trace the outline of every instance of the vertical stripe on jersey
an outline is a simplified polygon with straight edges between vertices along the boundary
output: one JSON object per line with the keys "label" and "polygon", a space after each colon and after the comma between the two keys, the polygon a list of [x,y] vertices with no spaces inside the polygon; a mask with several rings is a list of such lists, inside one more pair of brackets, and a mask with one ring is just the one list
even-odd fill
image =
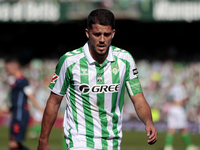
{"label": "vertical stripe on jersey", "polygon": [[[76,127],[78,133],[78,129],[77,114],[76,106],[75,95],[75,90],[74,83],[71,83],[69,88],[70,88],[69,96],[70,102],[72,109],[73,120],[74,120]],[[69,73],[72,72],[72,69],[75,64],[75,63],[73,64],[67,68],[66,74],[69,74],[65,76],[70,78],[67,79],[71,78],[70,79],[72,82],[73,80],[73,75]],[[70,141],[69,146],[69,147],[73,147],[73,143],[72,136],[70,130],[72,129],[69,129],[68,132],[69,132],[69,136],[68,137]],[[65,81],[66,83],[67,78]]]}
{"label": "vertical stripe on jersey", "polygon": [[[74,64],[68,67],[68,68],[66,69],[66,72],[65,72],[65,79],[63,83],[60,93],[66,93],[66,90],[69,85],[70,79],[73,79],[73,77],[70,77],[70,74],[69,74],[71,72],[70,69],[72,69],[74,65]],[[73,90],[73,93],[74,93],[74,90]],[[72,82],[73,80],[71,80]],[[74,88],[73,89],[74,89]]]}
{"label": "vertical stripe on jersey", "polygon": [[[120,58],[120,60],[122,60],[126,65],[127,63],[126,68],[126,72],[129,72],[130,68],[130,63],[126,60]],[[129,96],[130,96],[134,95],[130,92],[132,92],[130,89],[130,84],[127,82],[129,84],[126,84],[127,89]],[[130,80],[129,73],[126,73],[126,76],[124,78],[124,84],[126,81]]]}
{"label": "vertical stripe on jersey", "polygon": [[[59,76],[60,72],[61,69],[64,62],[67,57],[66,56],[62,56],[59,61],[59,62],[56,67],[55,74]],[[50,83],[49,87],[52,89],[54,88],[52,87],[54,87],[56,82],[58,81],[56,80],[55,79],[55,83]]]}
{"label": "vertical stripe on jersey", "polygon": [[[107,137],[109,137],[109,133],[107,129],[107,126],[108,122],[106,116],[106,112],[104,108],[105,100],[105,94],[104,92],[102,93],[97,93],[97,105],[99,109],[99,117],[101,121],[101,128],[102,136],[101,140],[102,144],[102,148],[103,150],[107,150],[108,148]],[[99,64],[96,64],[96,72],[97,72],[96,74],[97,84],[104,84],[104,67],[100,67]],[[98,81],[98,77],[100,73],[102,81]]]}
{"label": "vertical stripe on jersey", "polygon": [[[113,133],[115,134],[115,138],[113,140],[113,150],[117,150],[118,148],[118,143],[119,145],[118,140],[119,136],[118,135],[117,125],[118,121],[118,116],[115,112],[117,104],[116,105],[118,94],[118,92],[114,92],[116,93],[112,93],[112,106],[111,113],[113,113],[113,117],[112,121],[113,125]],[[118,62],[116,56],[113,57],[115,57],[115,61],[111,63],[112,78],[112,82],[113,84],[117,84],[120,83],[120,78],[119,69],[120,69],[118,65]],[[116,71],[113,69],[117,69]]]}
{"label": "vertical stripe on jersey", "polygon": [[[93,142],[94,134],[94,129],[93,118],[91,114],[91,108],[89,100],[89,93],[85,94],[81,93],[82,100],[83,102],[83,106],[85,118],[86,129],[86,133],[87,147],[94,148],[94,140]],[[83,72],[87,72],[88,74],[88,66],[87,61],[85,57],[84,56],[81,60],[80,58],[80,78],[81,84],[88,84],[89,86],[89,77],[88,77],[89,75],[85,73],[81,73]]]}
{"label": "vertical stripe on jersey", "polygon": [[72,139],[71,128],[68,130],[69,134],[68,137],[70,141],[69,144],[69,148],[73,147],[73,143]]}
{"label": "vertical stripe on jersey", "polygon": [[[125,65],[126,63],[126,70],[124,78],[123,85],[120,86],[123,87],[125,87],[126,81],[127,80],[126,76],[127,74],[129,79],[130,77],[129,76],[130,64],[127,60],[119,59],[124,62]],[[118,105],[120,110],[120,112],[122,112],[124,101],[121,100],[124,99],[125,90],[126,89],[122,88],[120,95],[120,99],[119,97],[120,100]]]}

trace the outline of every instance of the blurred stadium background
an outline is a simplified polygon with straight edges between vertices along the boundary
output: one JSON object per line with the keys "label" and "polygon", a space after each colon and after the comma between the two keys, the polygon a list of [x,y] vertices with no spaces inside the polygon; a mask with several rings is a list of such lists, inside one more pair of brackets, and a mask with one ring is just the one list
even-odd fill
{"label": "blurred stadium background", "polygon": [[[189,100],[186,106],[189,124],[189,130],[196,145],[200,146],[199,142],[200,138],[198,134],[199,130],[197,109],[200,101],[200,46],[199,42],[200,28],[200,0],[65,0],[53,1],[47,0],[43,1],[19,0],[0,0],[0,150],[7,150],[8,128],[10,117],[5,113],[6,105],[9,105],[9,87],[8,82],[12,78],[8,78],[4,69],[4,59],[10,55],[16,55],[21,61],[24,72],[30,81],[31,85],[35,88],[35,96],[43,102],[48,98],[49,92],[47,87],[52,76],[56,65],[60,56],[69,51],[77,48],[83,46],[87,39],[84,32],[86,25],[86,18],[90,11],[96,8],[105,8],[109,9],[115,14],[116,20],[116,35],[113,41],[112,45],[128,50],[133,56],[137,64],[144,93],[148,102],[152,109],[155,124],[159,132],[158,141],[155,145],[151,147],[147,146],[144,132],[144,126],[137,118],[129,99],[126,94],[124,108],[124,122],[123,126],[124,132],[124,138],[122,144],[122,150],[134,149],[141,150],[145,149],[160,150],[163,148],[167,128],[166,121],[166,115],[168,108],[168,101],[167,92],[172,83],[179,82],[184,82],[188,90],[189,96]],[[64,100],[60,110],[60,114],[54,126],[55,128],[51,135],[51,142],[52,150],[61,149],[60,141],[57,137],[61,137],[62,131],[62,117],[65,105]],[[177,135],[174,142],[176,150],[181,150],[185,147]],[[26,144],[32,146],[32,149],[36,149],[37,141],[27,138]],[[29,125],[31,127],[33,120],[31,117]]]}

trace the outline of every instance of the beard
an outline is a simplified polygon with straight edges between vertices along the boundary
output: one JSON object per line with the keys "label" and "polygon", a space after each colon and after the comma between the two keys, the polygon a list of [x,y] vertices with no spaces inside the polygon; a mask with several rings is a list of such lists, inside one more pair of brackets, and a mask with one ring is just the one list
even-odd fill
{"label": "beard", "polygon": [[108,54],[109,46],[104,53],[100,53],[98,49],[97,51],[98,47],[95,47],[94,45],[93,50],[94,51],[96,55],[100,56],[104,56]]}

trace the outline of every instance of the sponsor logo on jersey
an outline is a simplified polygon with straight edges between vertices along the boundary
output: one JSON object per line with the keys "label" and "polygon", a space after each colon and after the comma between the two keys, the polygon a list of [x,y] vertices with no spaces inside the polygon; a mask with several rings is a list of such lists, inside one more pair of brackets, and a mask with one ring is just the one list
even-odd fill
{"label": "sponsor logo on jersey", "polygon": [[138,71],[136,67],[134,70],[133,68],[133,75],[137,75],[138,73]]}
{"label": "sponsor logo on jersey", "polygon": [[85,94],[89,93],[90,89],[89,85],[85,84],[81,84],[79,87],[79,91],[84,94]]}
{"label": "sponsor logo on jersey", "polygon": [[55,83],[59,77],[59,76],[54,73],[53,78],[52,77],[51,83]]}
{"label": "sponsor logo on jersey", "polygon": [[97,82],[102,82],[102,78],[100,73],[99,75],[98,73]]}
{"label": "sponsor logo on jersey", "polygon": [[105,84],[99,85],[95,85],[91,87],[87,84],[81,84],[79,87],[79,91],[84,94],[86,94],[90,92],[95,93],[104,93],[102,92],[107,93],[111,93],[118,92],[120,87],[120,84],[111,84],[109,85]]}
{"label": "sponsor logo on jersey", "polygon": [[113,66],[111,70],[115,75],[119,72],[119,68],[118,70],[117,66]]}

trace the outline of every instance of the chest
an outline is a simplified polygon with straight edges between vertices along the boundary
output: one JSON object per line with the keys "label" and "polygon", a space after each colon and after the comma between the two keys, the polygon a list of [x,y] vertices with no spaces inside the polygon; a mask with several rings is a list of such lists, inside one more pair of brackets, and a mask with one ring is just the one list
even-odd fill
{"label": "chest", "polygon": [[100,93],[111,93],[118,92],[124,80],[124,78],[126,74],[126,67],[121,65],[117,63],[113,63],[109,62],[108,63],[102,66],[94,65],[96,64],[91,65],[85,64],[84,63],[75,65],[71,72],[71,78],[74,85],[75,89],[84,94],[91,93],[95,94]]}

